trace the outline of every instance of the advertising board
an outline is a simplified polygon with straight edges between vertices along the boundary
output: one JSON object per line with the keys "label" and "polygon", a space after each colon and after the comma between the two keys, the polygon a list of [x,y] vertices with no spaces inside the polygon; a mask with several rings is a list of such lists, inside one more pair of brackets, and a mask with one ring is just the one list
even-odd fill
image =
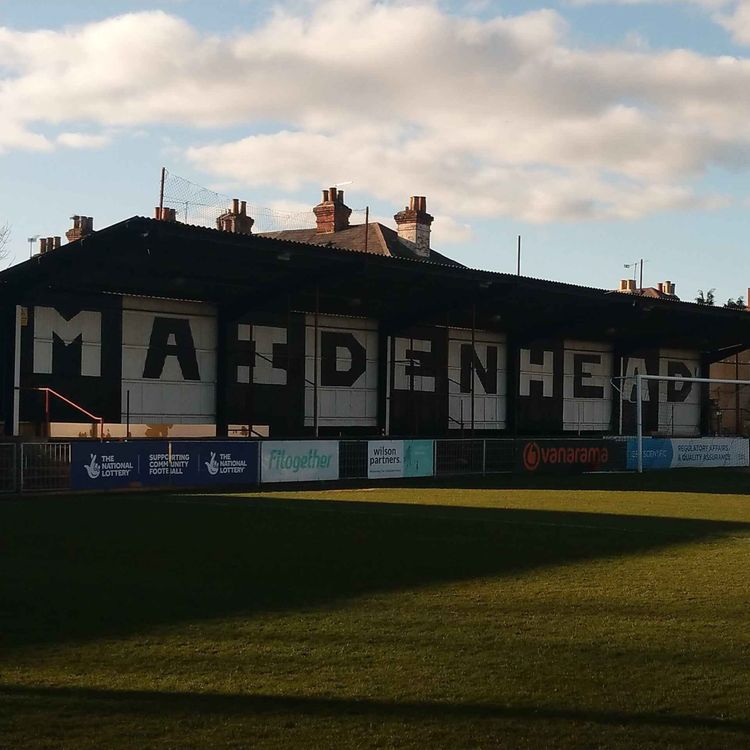
{"label": "advertising board", "polygon": [[608,471],[625,469],[625,443],[600,439],[585,440],[557,439],[549,440],[526,440],[520,442],[517,461],[519,471],[527,473],[571,473],[589,471]]}
{"label": "advertising board", "polygon": [[335,480],[339,478],[339,452],[338,441],[264,441],[262,445],[261,460],[261,479],[262,483],[277,482],[293,482]]}
{"label": "advertising board", "polygon": [[258,443],[233,441],[191,442],[163,442],[139,441],[123,443],[76,442],[72,444],[71,487],[75,489],[108,489],[135,486],[205,486],[231,484],[255,484],[258,477]]}
{"label": "advertising board", "polygon": [[[723,467],[741,467],[750,465],[750,442],[744,438],[690,438],[676,439],[646,438],[643,442],[643,470],[693,467],[698,468]],[[627,469],[632,470],[637,469],[638,461],[637,439],[631,437],[628,441],[627,460]]]}
{"label": "advertising board", "polygon": [[434,440],[378,440],[368,442],[368,479],[377,479],[432,476],[434,467]]}

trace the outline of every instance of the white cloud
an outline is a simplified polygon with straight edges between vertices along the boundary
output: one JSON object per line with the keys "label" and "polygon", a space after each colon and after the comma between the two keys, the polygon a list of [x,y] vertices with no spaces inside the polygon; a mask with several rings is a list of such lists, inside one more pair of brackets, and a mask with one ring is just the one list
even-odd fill
{"label": "white cloud", "polygon": [[111,139],[109,136],[101,134],[91,134],[75,132],[63,132],[58,135],[56,139],[57,143],[70,148],[79,149],[95,149],[102,148],[110,143]]}
{"label": "white cloud", "polygon": [[[750,60],[704,56],[686,51],[658,52],[635,48],[588,51],[569,44],[565,19],[549,9],[487,20],[447,15],[436,3],[378,3],[373,0],[319,0],[304,13],[278,9],[264,25],[229,36],[204,35],[180,19],[163,12],[136,13],[59,31],[21,32],[0,28],[0,112],[13,112],[13,122],[0,123],[0,148],[54,148],[54,142],[37,131],[58,127],[143,128],[155,123],[207,128],[236,125],[265,132],[224,144],[213,133],[185,152],[188,158],[217,181],[294,190],[350,179],[376,197],[399,205],[412,194],[427,195],[432,213],[450,217],[443,230],[446,238],[465,232],[464,218],[504,214],[532,221],[634,218],[658,211],[713,207],[718,197],[697,195],[691,184],[713,166],[745,169],[750,162]],[[100,147],[103,137],[64,132],[54,138],[57,145]],[[733,10],[727,4],[713,5],[710,10]]]}

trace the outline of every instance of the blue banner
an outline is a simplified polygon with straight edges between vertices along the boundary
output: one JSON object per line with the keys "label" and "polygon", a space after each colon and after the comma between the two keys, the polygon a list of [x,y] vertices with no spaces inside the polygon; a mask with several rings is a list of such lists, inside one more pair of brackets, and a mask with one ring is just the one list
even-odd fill
{"label": "blue banner", "polygon": [[140,464],[139,445],[130,443],[73,442],[71,453],[71,487],[75,489],[118,488],[138,485],[140,478]]}
{"label": "blue banner", "polygon": [[[643,470],[667,469],[672,467],[673,457],[673,449],[672,440],[668,439],[654,438],[648,438],[643,440]],[[638,466],[638,460],[637,439],[630,438],[627,442],[627,470],[637,470]]]}
{"label": "blue banner", "polygon": [[[691,467],[697,468],[718,467],[742,467],[750,465],[750,449],[747,439],[741,438],[676,438],[672,439],[656,438],[644,438],[643,443],[643,470]],[[628,450],[627,469],[636,471],[638,464],[638,448],[637,439],[631,437],[628,441]]]}
{"label": "blue banner", "polygon": [[216,486],[228,484],[256,484],[258,480],[258,445],[254,442],[224,441],[188,442],[139,441],[119,443],[76,442],[72,444],[71,487],[75,489],[106,489],[145,486]]}

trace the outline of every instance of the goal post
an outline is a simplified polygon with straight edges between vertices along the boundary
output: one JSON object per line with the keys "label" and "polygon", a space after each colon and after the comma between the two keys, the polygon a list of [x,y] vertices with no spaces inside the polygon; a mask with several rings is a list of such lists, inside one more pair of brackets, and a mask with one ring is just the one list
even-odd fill
{"label": "goal post", "polygon": [[650,381],[679,382],[683,383],[690,382],[711,385],[720,385],[725,384],[739,386],[750,386],[750,380],[693,377],[652,375],[637,373],[630,377],[635,379],[636,401],[636,421],[637,469],[638,473],[643,473],[643,397],[644,381]]}

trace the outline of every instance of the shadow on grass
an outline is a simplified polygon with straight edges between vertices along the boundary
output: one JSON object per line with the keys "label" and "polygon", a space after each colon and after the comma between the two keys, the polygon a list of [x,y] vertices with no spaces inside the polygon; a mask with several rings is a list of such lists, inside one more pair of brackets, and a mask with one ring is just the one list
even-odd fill
{"label": "shadow on grass", "polygon": [[92,496],[76,500],[49,498],[0,505],[0,648],[129,634],[151,626],[244,614],[319,606],[378,591],[392,591],[483,576],[500,576],[583,560],[633,554],[750,529],[750,524],[600,514],[268,498],[242,499],[214,495],[205,502],[159,502],[161,496]]}
{"label": "shadow on grass", "polygon": [[[750,494],[750,469],[713,468],[709,469],[678,469],[646,472],[642,474],[631,472],[548,474],[522,474],[512,473],[490,474],[484,477],[474,474],[424,479],[406,480],[410,487],[509,489],[576,490],[593,490],[635,492],[683,492],[717,494]],[[378,480],[378,486],[405,487],[405,479],[395,480]],[[349,483],[348,487],[372,487],[372,482],[361,481]],[[303,488],[313,490],[320,489],[320,485],[308,484]],[[339,489],[342,485],[338,483],[330,488]]]}
{"label": "shadow on grass", "polygon": [[0,687],[0,696],[10,702],[14,699],[23,700],[24,710],[57,708],[66,712],[84,708],[87,714],[99,712],[108,718],[114,713],[163,716],[168,713],[222,717],[241,715],[246,717],[281,714],[291,717],[362,717],[374,721],[392,719],[413,721],[440,720],[536,720],[586,722],[615,726],[645,726],[700,730],[717,730],[750,735],[750,721],[678,714],[613,711],[535,706],[507,706],[484,703],[431,702],[427,701],[397,701],[297,696],[172,692],[63,687],[33,687],[6,685]]}

